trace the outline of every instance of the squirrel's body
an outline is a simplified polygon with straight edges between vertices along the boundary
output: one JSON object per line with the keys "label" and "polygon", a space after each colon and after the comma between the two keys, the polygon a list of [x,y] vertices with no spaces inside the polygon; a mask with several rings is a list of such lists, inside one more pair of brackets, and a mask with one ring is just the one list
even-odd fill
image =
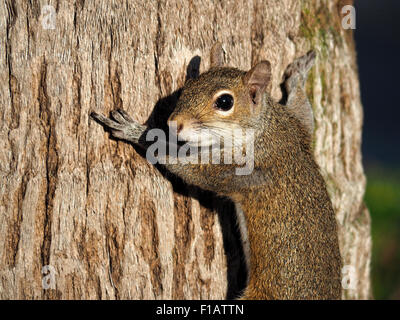
{"label": "squirrel's body", "polygon": [[250,193],[240,194],[235,201],[239,204],[246,218],[246,223],[250,257],[249,282],[243,298],[262,299],[340,299],[341,288],[340,283],[340,255],[338,249],[336,223],[333,210],[322,177],[318,174],[310,174],[310,172],[318,172],[317,166],[311,160],[308,165],[298,164],[296,157],[289,160],[281,159],[287,163],[284,167],[274,167],[269,170],[270,183],[259,188],[252,189]]}
{"label": "squirrel's body", "polygon": [[[314,55],[310,53],[287,68],[285,84],[288,96],[286,106],[274,102],[265,91],[270,75],[269,62],[261,62],[248,72],[216,66],[199,77],[186,83],[176,108],[170,118],[169,125],[184,140],[204,146],[214,145],[216,138],[223,137],[237,129],[252,130],[254,137],[254,167],[250,174],[237,175],[238,164],[192,164],[172,163],[167,159],[165,167],[189,183],[230,198],[235,202],[239,212],[238,217],[248,265],[248,283],[242,299],[340,299],[341,293],[340,268],[341,264],[335,215],[322,177],[311,151],[312,111],[303,89],[306,75],[314,59]],[[115,121],[96,114],[91,115],[112,130],[114,136],[140,144],[147,129],[133,121],[123,110],[112,112]],[[213,48],[211,60],[214,65],[218,65],[221,50]],[[222,159],[226,148],[224,144],[220,149]],[[203,128],[210,129],[211,133],[203,134]],[[205,141],[196,142],[200,135]],[[234,144],[234,148],[243,148]]]}

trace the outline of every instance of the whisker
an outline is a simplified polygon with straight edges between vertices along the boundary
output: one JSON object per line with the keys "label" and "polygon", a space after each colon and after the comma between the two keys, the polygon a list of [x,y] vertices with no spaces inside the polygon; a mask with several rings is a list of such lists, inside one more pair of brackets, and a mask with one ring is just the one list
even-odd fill
{"label": "whisker", "polygon": [[[198,118],[200,119],[207,115],[212,114],[210,113],[214,113],[214,110],[206,110],[206,112],[202,113],[204,112],[199,112],[198,114]],[[200,111],[202,111],[206,108],[204,108]]]}

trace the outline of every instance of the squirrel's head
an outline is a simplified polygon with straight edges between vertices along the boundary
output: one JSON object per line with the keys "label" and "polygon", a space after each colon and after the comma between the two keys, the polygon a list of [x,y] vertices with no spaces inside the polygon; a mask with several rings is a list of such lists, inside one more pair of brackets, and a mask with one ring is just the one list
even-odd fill
{"label": "squirrel's head", "polygon": [[247,72],[232,68],[222,67],[221,62],[223,57],[222,47],[218,44],[213,47],[211,54],[211,69],[195,79],[189,79],[184,86],[176,107],[168,120],[168,124],[177,134],[179,138],[190,143],[204,146],[211,145],[222,137],[232,134],[233,130],[252,128],[259,118],[263,109],[264,99],[264,93],[270,80],[271,70],[270,63],[264,60]]}

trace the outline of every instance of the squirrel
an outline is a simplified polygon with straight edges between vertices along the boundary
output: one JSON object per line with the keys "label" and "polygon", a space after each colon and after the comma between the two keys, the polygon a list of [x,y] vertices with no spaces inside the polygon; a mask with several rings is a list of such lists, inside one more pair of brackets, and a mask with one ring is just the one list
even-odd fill
{"label": "squirrel", "polygon": [[[282,82],[286,103],[274,102],[268,91],[271,75],[271,64],[264,59],[246,72],[222,65],[224,56],[222,45],[218,43],[212,47],[210,56],[211,68],[196,78],[188,79],[183,87],[175,108],[168,120],[169,130],[174,131],[177,137],[190,144],[206,147],[212,146],[216,138],[223,138],[237,129],[250,130],[254,133],[253,168],[251,174],[237,174],[238,163],[198,163],[171,161],[171,155],[160,155],[167,170],[180,177],[187,183],[232,199],[236,205],[237,217],[243,245],[248,272],[247,285],[239,299],[341,299],[341,260],[335,215],[324,180],[314,159],[312,151],[313,117],[311,105],[305,93],[305,84],[308,72],[315,62],[315,52],[311,51],[296,60],[286,68]],[[144,139],[149,129],[135,121],[122,109],[111,111],[111,119],[94,112],[90,116],[108,129],[114,137],[148,148],[148,142]],[[221,157],[228,151],[222,143],[219,150]],[[204,142],[199,142],[199,138],[203,137]]]}

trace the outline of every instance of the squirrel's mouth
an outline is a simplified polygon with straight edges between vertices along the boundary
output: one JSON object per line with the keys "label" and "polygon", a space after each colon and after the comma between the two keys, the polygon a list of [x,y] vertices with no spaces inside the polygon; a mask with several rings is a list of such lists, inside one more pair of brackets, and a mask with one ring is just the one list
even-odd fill
{"label": "squirrel's mouth", "polygon": [[212,133],[211,130],[207,129],[193,128],[188,128],[183,130],[177,134],[178,140],[186,143],[190,145],[190,146],[201,147],[209,147],[218,144],[220,140],[218,136]]}

